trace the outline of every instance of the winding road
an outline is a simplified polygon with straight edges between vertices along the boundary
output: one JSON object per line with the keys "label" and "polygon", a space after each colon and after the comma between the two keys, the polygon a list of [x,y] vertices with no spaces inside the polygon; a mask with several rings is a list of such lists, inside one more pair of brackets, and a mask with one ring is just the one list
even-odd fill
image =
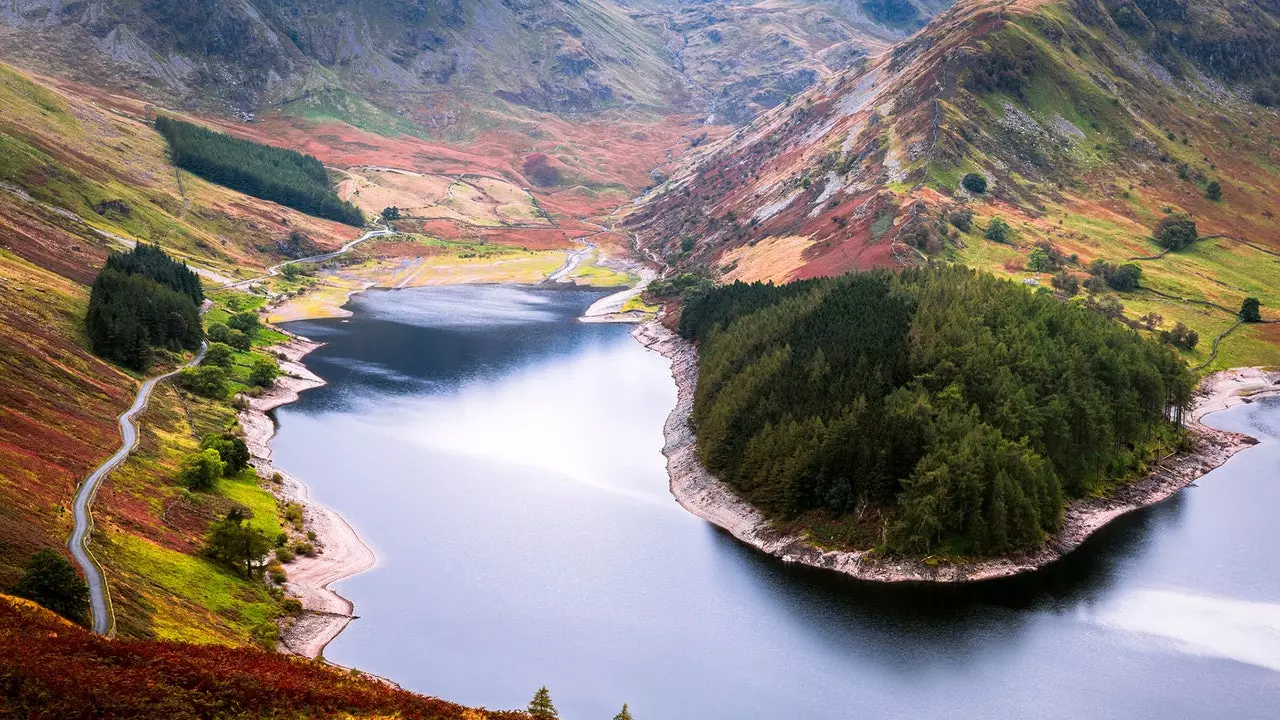
{"label": "winding road", "polygon": [[314,263],[321,262],[338,257],[349,252],[358,245],[372,238],[397,234],[395,231],[385,226],[381,226],[376,230],[367,231],[359,237],[346,243],[338,250],[288,261],[269,267],[264,275],[225,284],[214,289],[241,289],[246,288],[250,285],[278,275],[281,268],[288,265],[300,263]]}
{"label": "winding road", "polygon": [[113,616],[109,609],[109,596],[101,570],[88,549],[88,541],[93,527],[91,511],[92,502],[103,479],[126,459],[138,443],[138,429],[134,421],[135,416],[146,408],[152,391],[157,384],[186,368],[197,366],[203,359],[208,344],[202,343],[199,351],[193,359],[180,368],[143,382],[131,407],[119,416],[118,420],[123,443],[114,455],[92,472],[80,486],[73,501],[74,527],[67,545],[83,573],[89,588],[92,614],[92,628],[95,633],[107,635],[113,632]]}

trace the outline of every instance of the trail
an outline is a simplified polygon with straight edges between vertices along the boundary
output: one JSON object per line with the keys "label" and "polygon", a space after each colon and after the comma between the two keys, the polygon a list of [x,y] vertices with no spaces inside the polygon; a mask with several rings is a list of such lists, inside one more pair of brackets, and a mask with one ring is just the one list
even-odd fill
{"label": "trail", "polygon": [[366,232],[359,237],[345,244],[337,250],[284,262],[269,267],[264,275],[225,284],[215,289],[243,289],[253,284],[278,275],[281,268],[288,265],[300,263],[317,263],[338,257],[349,252],[358,245],[372,238],[397,234],[387,226],[381,226],[376,230],[371,230]]}
{"label": "trail", "polygon": [[89,588],[93,632],[109,636],[114,630],[114,620],[110,608],[109,594],[101,570],[88,549],[88,543],[93,527],[91,507],[102,480],[129,456],[138,443],[138,428],[134,421],[135,416],[146,408],[152,391],[157,384],[184,369],[198,365],[204,356],[208,344],[202,343],[200,350],[192,360],[180,368],[150,379],[142,384],[132,405],[118,419],[122,440],[121,448],[87,477],[78,490],[73,501],[74,528],[68,542],[68,547],[84,575]]}

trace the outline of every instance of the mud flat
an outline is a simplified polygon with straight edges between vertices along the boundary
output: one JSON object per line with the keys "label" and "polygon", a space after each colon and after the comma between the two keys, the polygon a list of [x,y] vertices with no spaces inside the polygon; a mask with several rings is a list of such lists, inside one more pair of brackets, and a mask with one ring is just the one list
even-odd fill
{"label": "mud flat", "polygon": [[281,375],[269,391],[249,399],[249,406],[238,414],[253,465],[261,477],[270,479],[279,474],[281,482],[273,485],[276,495],[287,502],[296,502],[303,506],[306,527],[316,533],[316,544],[321,551],[314,557],[298,556],[287,568],[289,593],[301,600],[305,612],[281,633],[280,650],[311,658],[320,657],[326,645],[344,629],[354,617],[352,603],[329,588],[330,584],[372,568],[377,557],[347,522],[334,511],[311,500],[306,484],[274,467],[271,461],[270,439],[275,435],[275,424],[267,413],[273,409],[296,401],[303,390],[325,385],[324,381],[301,364],[301,359],[321,345],[295,335],[288,343],[275,348],[280,354]]}
{"label": "mud flat", "polygon": [[1188,424],[1196,450],[1163,459],[1148,476],[1116,489],[1108,498],[1083,498],[1067,505],[1062,526],[1041,548],[1031,553],[971,563],[927,563],[917,560],[888,559],[867,551],[826,550],[817,546],[801,533],[780,529],[699,463],[695,433],[689,423],[698,371],[695,347],[655,320],[639,326],[633,334],[641,343],[668,358],[677,388],[677,402],[663,428],[671,495],[688,511],[729,532],[734,538],[782,560],[835,571],[861,580],[877,582],[957,583],[987,580],[1033,572],[1058,561],[1111,521],[1131,512],[1164,501],[1241,451],[1258,443],[1251,437],[1206,427],[1200,420],[1206,415],[1264,395],[1280,393],[1280,374],[1251,368],[1221,372],[1203,380]]}

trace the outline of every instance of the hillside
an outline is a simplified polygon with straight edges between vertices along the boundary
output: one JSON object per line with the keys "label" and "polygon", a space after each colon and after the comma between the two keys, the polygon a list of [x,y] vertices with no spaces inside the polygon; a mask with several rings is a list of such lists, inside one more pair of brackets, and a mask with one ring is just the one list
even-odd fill
{"label": "hillside", "polygon": [[[761,116],[683,168],[647,197],[627,221],[646,245],[680,268],[705,268],[721,280],[784,280],[835,274],[844,270],[946,259],[986,268],[1002,276],[1048,284],[1049,276],[1027,269],[1037,242],[1079,281],[1092,261],[1137,262],[1143,271],[1140,287],[1118,296],[1130,320],[1156,313],[1165,328],[1182,321],[1206,340],[1186,354],[1189,362],[1217,367],[1277,361],[1275,325],[1249,325],[1233,334],[1214,357],[1209,340],[1230,329],[1243,299],[1255,295],[1267,308],[1279,308],[1280,229],[1272,209],[1280,184],[1276,170],[1280,116],[1261,102],[1276,76],[1273,53],[1259,52],[1278,43],[1275,3],[1103,3],[1097,0],[1047,0],[1004,3],[965,0],[906,42]],[[1164,255],[1151,237],[1161,218],[1185,214],[1194,218],[1204,239],[1185,250]],[[981,237],[994,216],[1009,222],[1012,230],[1002,244]],[[973,171],[988,179],[984,195],[961,188],[961,177]],[[972,212],[971,222],[950,223],[951,211]],[[1222,198],[1210,200],[1208,186],[1219,180]]]}
{"label": "hillside", "polygon": [[4,692],[0,694],[0,715],[31,718],[102,717],[127,718],[252,718],[383,717],[472,720],[529,717],[525,713],[481,711],[404,691],[373,677],[266,652],[211,646],[105,639],[73,625],[28,601],[0,594],[0,674],[4,679]]}

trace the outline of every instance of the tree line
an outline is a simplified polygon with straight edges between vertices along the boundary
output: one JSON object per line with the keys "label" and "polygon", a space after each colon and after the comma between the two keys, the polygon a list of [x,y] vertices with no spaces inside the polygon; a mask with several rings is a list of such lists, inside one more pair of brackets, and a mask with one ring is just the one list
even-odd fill
{"label": "tree line", "polygon": [[172,162],[177,166],[210,181],[256,197],[275,202],[308,214],[356,226],[364,225],[364,217],[360,210],[350,203],[342,200],[330,189],[326,170],[317,158],[292,150],[275,147],[237,138],[186,122],[162,116],[155,120],[155,127],[168,141]]}
{"label": "tree line", "polygon": [[139,371],[147,369],[152,362],[153,348],[196,350],[204,336],[198,307],[204,298],[199,277],[184,264],[174,261],[158,247],[140,244],[128,252],[112,253],[92,285],[86,319],[86,327],[91,349],[99,356]]}
{"label": "tree line", "polygon": [[965,555],[994,555],[1034,548],[1059,526],[1065,502],[1140,471],[1145,460],[1177,438],[1176,423],[1191,400],[1195,379],[1174,352],[1086,309],[964,267],[931,267],[803,281],[784,285],[735,283],[689,297],[681,318],[680,333],[700,343],[700,375],[693,412],[702,462],[769,516],[789,520],[816,513],[842,520],[874,509],[883,520],[879,543],[893,553],[916,554],[944,551]]}

